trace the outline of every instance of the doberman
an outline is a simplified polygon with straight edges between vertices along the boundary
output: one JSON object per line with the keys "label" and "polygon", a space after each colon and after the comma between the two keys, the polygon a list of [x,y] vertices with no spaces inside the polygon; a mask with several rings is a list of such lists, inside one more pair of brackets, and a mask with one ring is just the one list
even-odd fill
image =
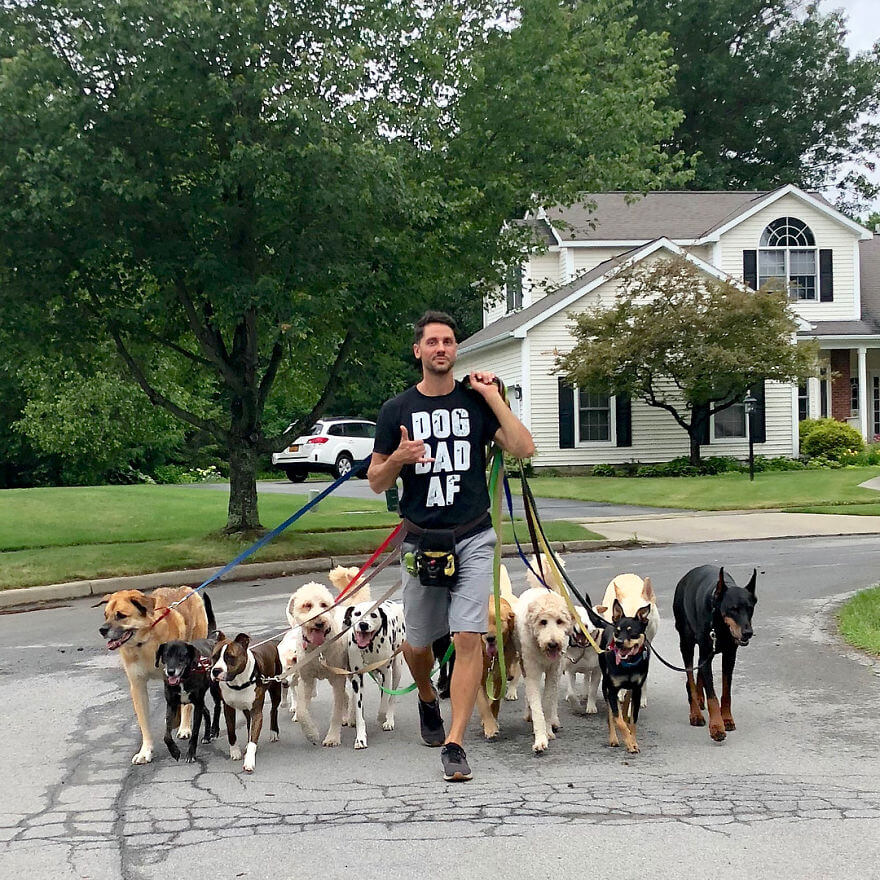
{"label": "doberman", "polygon": [[[609,746],[618,746],[618,730],[622,736],[628,752],[634,754],[640,751],[636,737],[636,730],[641,700],[641,692],[648,674],[650,651],[646,636],[651,608],[650,603],[638,609],[634,617],[627,617],[619,600],[615,598],[612,608],[612,619],[610,623],[588,606],[586,610],[592,624],[600,628],[601,636],[599,661],[602,673],[602,689],[608,712]],[[625,689],[628,693],[622,702],[619,693]],[[631,712],[632,722],[626,721]]]}
{"label": "doberman", "polygon": [[[737,648],[748,644],[753,635],[752,618],[756,602],[756,568],[745,588],[738,587],[730,575],[717,566],[705,565],[691,570],[677,583],[673,604],[675,626],[679,633],[681,655],[687,671],[687,687],[691,726],[705,726],[702,710],[708,704],[710,737],[719,743],[725,739],[726,731],[736,730],[731,710],[731,686]],[[714,655],[720,653],[722,657],[722,695],[720,707],[715,691],[711,666]],[[694,675],[693,663],[695,646],[699,646],[699,664]]]}

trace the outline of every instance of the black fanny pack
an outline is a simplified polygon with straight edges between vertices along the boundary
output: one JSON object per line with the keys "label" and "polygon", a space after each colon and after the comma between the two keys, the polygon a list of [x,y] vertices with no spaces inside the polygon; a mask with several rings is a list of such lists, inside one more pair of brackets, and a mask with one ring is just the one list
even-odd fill
{"label": "black fanny pack", "polygon": [[453,530],[426,530],[420,535],[418,545],[414,555],[415,574],[417,574],[422,585],[448,588],[454,585],[457,579],[457,558],[455,552],[455,535]]}

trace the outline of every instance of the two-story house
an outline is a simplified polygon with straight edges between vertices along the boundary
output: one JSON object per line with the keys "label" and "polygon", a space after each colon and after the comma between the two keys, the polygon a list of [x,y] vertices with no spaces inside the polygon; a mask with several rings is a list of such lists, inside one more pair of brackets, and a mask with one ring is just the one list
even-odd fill
{"label": "two-story house", "polygon": [[[570,388],[554,372],[556,356],[572,348],[569,315],[614,299],[621,267],[672,254],[683,255],[708,276],[738,279],[756,289],[769,281],[788,286],[799,321],[798,338],[818,340],[826,371],[802,388],[769,381],[751,393],[759,400],[753,422],[755,453],[767,456],[792,456],[798,453],[798,420],[827,415],[854,424],[868,441],[880,434],[880,238],[836,210],[823,196],[787,186],[771,192],[654,192],[633,202],[621,192],[590,194],[581,206],[547,209],[524,219],[546,245],[510,276],[502,299],[484,309],[484,328],[460,344],[456,376],[478,368],[495,370],[510,388],[512,406],[532,432],[538,447],[535,468],[608,463],[665,461],[688,453],[688,437],[667,412],[642,403]],[[747,456],[749,423],[742,404],[717,414],[704,428],[703,455]]]}

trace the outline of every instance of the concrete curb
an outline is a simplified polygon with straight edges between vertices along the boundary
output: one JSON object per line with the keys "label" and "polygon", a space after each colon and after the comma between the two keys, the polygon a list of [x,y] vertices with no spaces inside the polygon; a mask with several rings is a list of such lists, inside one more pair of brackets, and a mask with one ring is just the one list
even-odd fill
{"label": "concrete curb", "polygon": [[[0,610],[18,606],[103,595],[125,589],[148,590],[163,586],[198,586],[217,571],[217,567],[163,572],[78,581],[0,591]],[[261,563],[241,564],[218,580],[224,583],[325,572],[338,565],[361,565],[368,558],[369,554],[323,557]],[[629,540],[581,540],[565,542],[551,542],[551,547],[558,552],[581,552],[638,546],[640,542]],[[518,556],[516,544],[502,546],[502,557]]]}

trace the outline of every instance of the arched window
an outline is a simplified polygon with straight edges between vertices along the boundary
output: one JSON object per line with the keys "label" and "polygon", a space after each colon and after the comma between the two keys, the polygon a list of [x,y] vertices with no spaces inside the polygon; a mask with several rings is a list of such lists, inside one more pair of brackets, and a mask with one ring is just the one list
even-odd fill
{"label": "arched window", "polygon": [[758,252],[758,287],[768,284],[787,288],[793,300],[817,300],[817,251],[813,233],[803,221],[792,217],[784,217],[775,220],[766,227],[761,236]]}

